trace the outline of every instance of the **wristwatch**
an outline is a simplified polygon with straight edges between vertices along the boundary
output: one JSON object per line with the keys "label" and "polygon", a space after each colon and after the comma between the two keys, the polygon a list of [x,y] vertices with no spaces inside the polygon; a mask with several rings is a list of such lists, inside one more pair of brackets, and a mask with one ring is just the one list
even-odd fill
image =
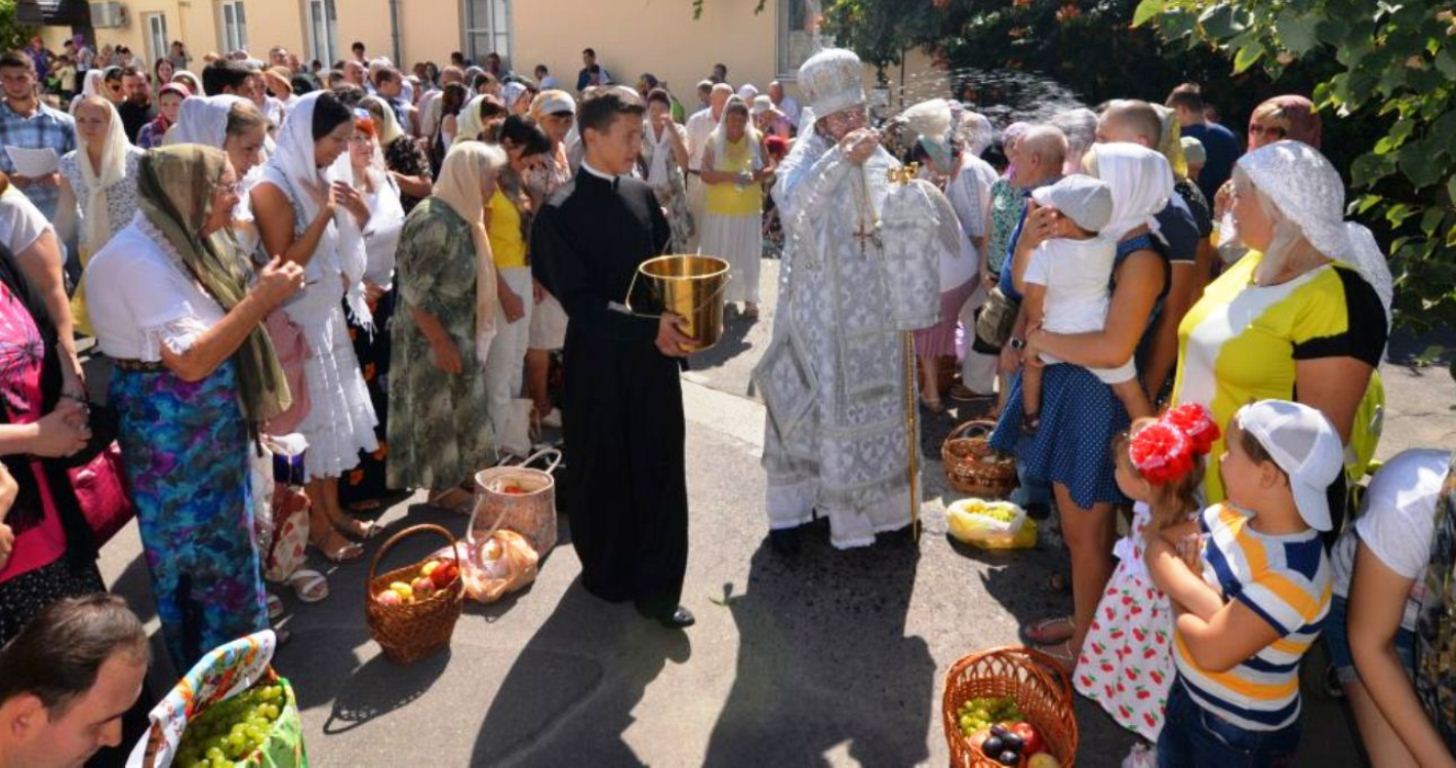
{"label": "wristwatch", "polygon": [[1026,343],[1024,339],[1012,337],[1009,341],[1009,346],[1015,350],[1021,350],[1025,348]]}

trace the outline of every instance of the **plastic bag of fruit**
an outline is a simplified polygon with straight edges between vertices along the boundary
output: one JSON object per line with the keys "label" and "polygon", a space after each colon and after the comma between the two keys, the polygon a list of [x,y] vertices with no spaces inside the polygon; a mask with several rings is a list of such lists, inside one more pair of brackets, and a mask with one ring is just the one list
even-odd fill
{"label": "plastic bag of fruit", "polygon": [[[538,572],[539,555],[523,535],[512,530],[498,529],[478,543],[468,540],[457,543],[466,597],[486,605],[498,601],[507,594],[523,588],[533,582]],[[449,548],[445,547],[431,557],[449,559]]]}
{"label": "plastic bag of fruit", "polygon": [[946,515],[949,532],[959,541],[985,549],[995,550],[1029,548],[1036,544],[1036,525],[1018,505],[1003,501],[986,501],[975,497],[954,502],[947,509]]}
{"label": "plastic bag of fruit", "polygon": [[151,725],[148,736],[136,745],[128,759],[128,768],[165,768],[171,764],[185,768],[219,768],[237,766],[265,768],[307,768],[308,762],[303,742],[301,719],[294,692],[288,681],[275,675],[269,664],[277,643],[273,630],[265,630],[219,647],[202,658],[149,714]]}

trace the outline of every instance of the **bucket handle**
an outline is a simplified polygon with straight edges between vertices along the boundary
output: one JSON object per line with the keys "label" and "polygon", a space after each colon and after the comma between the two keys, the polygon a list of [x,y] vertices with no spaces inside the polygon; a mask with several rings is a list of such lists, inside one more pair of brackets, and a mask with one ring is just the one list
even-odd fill
{"label": "bucket handle", "polygon": [[[638,317],[661,318],[660,314],[656,315],[645,313],[639,313],[633,310],[631,300],[637,280],[641,273],[640,266],[633,274],[623,304],[629,313]],[[724,279],[716,290],[705,299],[705,304],[713,302],[725,291],[727,286],[734,278],[734,274],[730,271],[724,275]],[[699,307],[694,307],[695,312]]]}
{"label": "bucket handle", "polygon": [[519,464],[511,464],[509,458],[497,466],[527,466],[539,458],[550,455],[551,459],[549,466],[544,471],[548,473],[553,472],[562,460],[563,454],[558,448],[547,447],[539,450],[530,456],[521,460]]}

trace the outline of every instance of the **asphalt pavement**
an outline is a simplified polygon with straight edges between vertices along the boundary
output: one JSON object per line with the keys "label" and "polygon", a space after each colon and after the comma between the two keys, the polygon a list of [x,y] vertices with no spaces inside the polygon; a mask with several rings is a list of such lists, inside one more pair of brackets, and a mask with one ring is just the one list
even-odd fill
{"label": "asphalt pavement", "polygon": [[[533,586],[494,605],[467,605],[448,651],[404,668],[384,660],[365,627],[363,603],[368,561],[344,566],[311,563],[328,574],[332,593],[323,603],[302,606],[285,586],[277,590],[289,610],[283,624],[293,635],[274,660],[300,696],[308,752],[314,766],[876,766],[947,765],[948,754],[940,719],[943,676],[956,659],[979,649],[1018,642],[1017,627],[1024,621],[1070,610],[1070,595],[1048,587],[1049,576],[1067,567],[1053,524],[1033,551],[989,555],[955,545],[946,536],[943,505],[949,501],[939,461],[939,441],[959,414],[925,415],[923,536],[916,542],[890,536],[870,548],[843,553],[830,548],[823,525],[811,528],[797,557],[781,557],[765,546],[764,481],[759,465],[764,409],[749,391],[748,374],[769,339],[778,264],[768,260],[763,269],[764,316],[754,324],[730,315],[724,342],[695,359],[684,377],[691,545],[684,601],[699,619],[687,632],[672,632],[640,619],[630,606],[604,604],[584,592],[564,515],[561,544],[545,559]],[[1450,445],[1456,436],[1456,386],[1443,368],[1415,369],[1389,364],[1382,369],[1389,396],[1382,457],[1408,447]],[[1306,676],[1305,744],[1301,766],[1345,766],[1361,762],[1339,704],[1322,693],[1316,662]],[[152,682],[163,689],[174,679],[161,645],[135,525],[121,533],[102,553],[103,575],[149,624],[157,653]],[[1133,740],[1085,699],[1077,698],[1081,743],[1079,766],[1118,766]],[[380,517],[392,533],[417,522],[437,522],[462,535],[466,518],[428,509],[418,493],[388,507]],[[381,570],[418,559],[440,542],[416,535],[387,554]]]}

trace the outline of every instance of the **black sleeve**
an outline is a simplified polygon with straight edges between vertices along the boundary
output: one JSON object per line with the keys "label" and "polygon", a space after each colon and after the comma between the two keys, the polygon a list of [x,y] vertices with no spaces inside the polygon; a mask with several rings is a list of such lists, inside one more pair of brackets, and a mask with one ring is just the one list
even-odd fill
{"label": "black sleeve", "polygon": [[1161,234],[1168,244],[1168,258],[1171,263],[1190,263],[1196,260],[1199,238],[1197,228],[1192,215],[1188,210],[1174,203],[1170,203],[1155,217],[1160,225]]}
{"label": "black sleeve", "polygon": [[671,236],[671,228],[653,191],[649,187],[644,190],[645,202],[650,216],[652,232],[653,254],[663,254],[667,250]]}
{"label": "black sleeve", "polygon": [[1344,332],[1330,336],[1313,338],[1293,346],[1294,360],[1310,360],[1337,357],[1353,357],[1378,369],[1388,338],[1388,325],[1384,307],[1372,286],[1356,270],[1340,266],[1334,269],[1341,281],[1348,315],[1347,327]]}
{"label": "black sleeve", "polygon": [[559,207],[548,205],[539,212],[532,226],[532,273],[562,305],[572,324],[596,335],[622,341],[653,341],[657,336],[659,321],[657,317],[641,317],[612,309],[607,299],[592,291],[593,280],[582,258],[582,251],[575,243]]}

